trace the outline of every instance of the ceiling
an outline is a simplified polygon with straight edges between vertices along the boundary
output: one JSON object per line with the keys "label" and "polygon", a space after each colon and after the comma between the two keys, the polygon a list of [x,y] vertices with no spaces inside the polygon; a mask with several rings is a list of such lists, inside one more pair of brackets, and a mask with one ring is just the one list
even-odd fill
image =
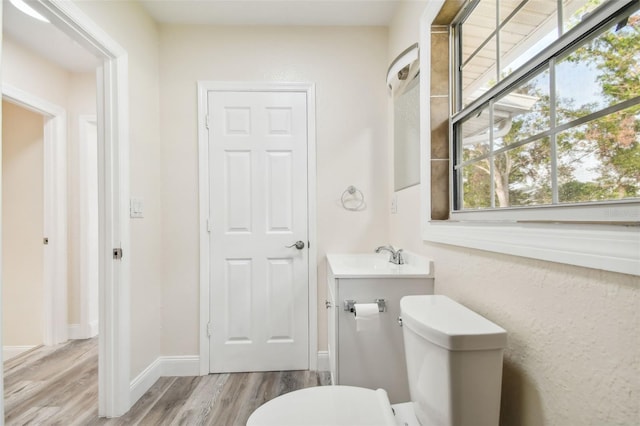
{"label": "ceiling", "polygon": [[3,35],[19,44],[23,45],[50,61],[71,72],[86,72],[95,70],[98,60],[91,54],[65,34],[52,25],[32,18],[17,9],[8,1],[3,1]]}
{"label": "ceiling", "polygon": [[385,26],[389,24],[399,3],[407,0],[138,0],[157,22],[164,23],[199,24],[232,25],[262,25],[347,26]]}
{"label": "ceiling", "polygon": [[[160,23],[175,24],[244,25],[325,26],[388,26],[399,3],[406,0],[127,0],[140,2],[154,20]],[[5,35],[16,42],[27,47],[52,62],[71,72],[86,72],[94,70],[97,64],[97,59],[65,34],[49,24],[41,22],[25,15],[17,9],[8,1],[3,1],[3,30]]]}

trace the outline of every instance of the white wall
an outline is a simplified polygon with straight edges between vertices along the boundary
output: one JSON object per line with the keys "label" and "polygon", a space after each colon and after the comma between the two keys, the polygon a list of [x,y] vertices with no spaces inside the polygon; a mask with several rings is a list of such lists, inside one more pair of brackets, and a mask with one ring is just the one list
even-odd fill
{"label": "white wall", "polygon": [[43,172],[44,148],[44,117],[9,102],[2,101],[3,122],[2,133],[2,192],[3,200],[2,221],[3,237],[2,242],[3,264],[2,273],[3,333],[3,346],[35,346],[43,343],[44,321],[44,295],[43,276],[44,248],[42,239],[44,232],[44,182]]}
{"label": "white wall", "polygon": [[69,72],[36,54],[32,51],[25,48],[5,35],[3,42],[2,71],[2,81],[61,107],[66,108],[69,89]]}
{"label": "white wall", "polygon": [[413,44],[419,42],[420,27],[419,18],[422,14],[427,3],[426,1],[409,1],[400,3],[389,25],[388,40],[388,56],[389,64],[404,50]]}
{"label": "white wall", "polygon": [[[386,157],[386,95],[384,83],[387,53],[386,28],[256,27],[161,26],[161,113],[164,168],[162,185],[165,191],[164,206],[165,251],[164,264],[163,353],[174,355],[197,355],[199,338],[198,227],[198,173],[196,84],[198,80],[311,82],[316,84],[317,101],[318,241],[310,241],[318,247],[318,280],[319,348],[326,348],[326,321],[324,303],[326,295],[325,252],[371,251],[377,245],[384,243],[387,235],[386,196],[388,165]],[[367,198],[367,210],[355,213],[343,210],[339,203],[341,193],[350,185],[357,185]]]}
{"label": "white wall", "polygon": [[[81,251],[81,211],[82,195],[80,191],[81,185],[79,171],[82,166],[80,155],[80,145],[82,141],[80,133],[79,115],[96,115],[96,80],[95,71],[85,73],[69,73],[69,87],[67,96],[68,136],[67,152],[68,164],[68,259],[68,320],[69,324],[78,324],[82,321],[80,317],[81,295],[80,261]],[[93,166],[97,168],[97,163]]]}
{"label": "white wall", "polygon": [[144,218],[131,220],[131,251],[131,266],[131,378],[135,378],[143,370],[156,360],[160,353],[161,315],[161,287],[164,280],[162,263],[163,229],[162,197],[166,190],[161,183],[161,161],[158,78],[158,33],[156,25],[139,3],[131,1],[112,2],[98,1],[94,2],[76,1],[77,6],[128,52],[129,74],[129,98],[130,188],[131,196],[142,198],[144,202]]}
{"label": "white wall", "polygon": [[[437,294],[445,294],[473,309],[505,328],[509,334],[504,364],[501,425],[625,425],[638,424],[640,413],[638,398],[640,394],[640,279],[632,276],[444,245],[423,242],[420,235],[420,191],[425,190],[419,185],[397,193],[398,213],[389,217],[391,239],[395,245],[423,254],[435,260],[435,289]],[[419,15],[414,15],[406,24],[413,26]],[[393,27],[390,31],[390,40],[395,38]],[[429,111],[423,103],[423,111]]]}

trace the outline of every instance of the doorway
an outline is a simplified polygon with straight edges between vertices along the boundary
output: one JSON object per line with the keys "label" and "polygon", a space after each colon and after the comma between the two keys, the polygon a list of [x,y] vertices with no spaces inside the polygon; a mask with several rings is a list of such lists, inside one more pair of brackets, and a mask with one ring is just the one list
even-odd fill
{"label": "doorway", "polygon": [[315,216],[315,167],[314,86],[306,84],[243,84],[199,82],[200,142],[201,268],[201,300],[206,301],[201,321],[205,334],[201,339],[201,371],[216,372],[316,369],[317,355]]}
{"label": "doorway", "polygon": [[4,231],[2,241],[3,265],[2,273],[4,298],[3,313],[3,359],[7,360],[44,343],[44,326],[50,319],[44,317],[44,259],[46,247],[43,240],[44,230],[44,175],[42,166],[44,162],[44,116],[3,99],[2,104],[3,117],[2,138],[2,195],[3,199],[2,224]]}
{"label": "doorway", "polygon": [[[42,246],[41,258],[34,267],[41,271],[40,289],[42,313],[39,323],[43,334],[41,342],[46,345],[53,345],[67,340],[67,237],[66,196],[66,111],[61,107],[3,82],[2,89],[2,99],[10,103],[14,111],[23,110],[38,116],[38,124],[30,129],[42,134],[42,160],[39,165],[31,164],[32,179],[38,176],[36,187],[43,203],[42,208],[37,211],[40,235],[37,242]],[[8,232],[17,232],[16,238],[20,237],[23,226]],[[18,204],[25,200],[15,199]],[[35,252],[35,247],[31,247],[31,251]],[[32,244],[37,244],[32,237]]]}
{"label": "doorway", "polygon": [[[99,416],[117,417],[125,413],[130,407],[130,397],[129,286],[129,229],[126,221],[129,193],[128,142],[128,128],[127,53],[105,33],[73,3],[44,0],[38,0],[29,4],[73,40],[83,46],[100,60],[96,70],[98,103],[97,120],[99,149],[98,154],[99,173],[98,182],[99,224],[99,318]],[[0,417],[4,417],[3,402],[0,406]]]}

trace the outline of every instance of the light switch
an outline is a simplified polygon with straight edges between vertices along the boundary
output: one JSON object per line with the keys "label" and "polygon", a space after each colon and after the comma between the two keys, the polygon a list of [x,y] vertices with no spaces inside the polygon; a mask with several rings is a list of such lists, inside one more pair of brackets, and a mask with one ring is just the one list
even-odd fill
{"label": "light switch", "polygon": [[142,218],[144,217],[143,212],[143,202],[142,198],[136,198],[132,197],[130,200],[130,217],[133,218]]}

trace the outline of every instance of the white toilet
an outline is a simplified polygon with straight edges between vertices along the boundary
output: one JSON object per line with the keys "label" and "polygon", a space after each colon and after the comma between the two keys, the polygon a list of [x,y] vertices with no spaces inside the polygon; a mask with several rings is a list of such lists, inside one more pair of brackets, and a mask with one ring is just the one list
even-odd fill
{"label": "white toilet", "polygon": [[442,295],[404,296],[400,302],[411,402],[391,405],[385,391],[347,386],[323,386],[303,389],[286,394],[267,402],[252,413],[246,426],[339,426],[378,426],[451,425],[496,426],[499,418],[503,349],[506,344],[506,331],[478,314]]}

